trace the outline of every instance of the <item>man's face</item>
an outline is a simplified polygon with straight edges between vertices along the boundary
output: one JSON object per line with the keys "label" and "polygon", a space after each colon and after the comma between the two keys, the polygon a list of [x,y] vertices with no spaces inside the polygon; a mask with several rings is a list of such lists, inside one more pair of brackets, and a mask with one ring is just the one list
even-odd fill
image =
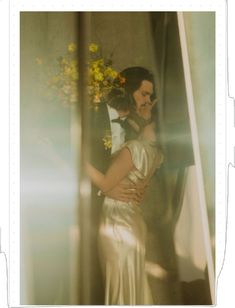
{"label": "man's face", "polygon": [[153,85],[150,81],[144,80],[143,80],[139,88],[133,94],[134,100],[135,98],[136,108],[136,112],[142,117],[146,119],[149,119],[151,116],[151,111],[153,104],[153,103],[151,100],[151,96],[153,93]]}

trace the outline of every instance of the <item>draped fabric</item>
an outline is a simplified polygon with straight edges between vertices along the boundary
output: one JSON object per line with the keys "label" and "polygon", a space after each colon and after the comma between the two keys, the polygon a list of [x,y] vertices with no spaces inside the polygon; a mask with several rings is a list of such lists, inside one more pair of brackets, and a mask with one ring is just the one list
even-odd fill
{"label": "draped fabric", "polygon": [[[139,206],[130,202],[128,203],[114,200],[106,197],[103,204],[102,217],[99,232],[99,242],[100,256],[105,282],[105,304],[110,305],[136,305],[153,304],[151,292],[149,287],[145,270],[145,253],[146,231],[146,226],[142,216],[142,212]],[[126,176],[134,182],[140,179],[144,179],[151,171],[156,161],[156,156],[158,155],[157,148],[142,140],[128,141],[125,145],[130,151],[135,168]]]}

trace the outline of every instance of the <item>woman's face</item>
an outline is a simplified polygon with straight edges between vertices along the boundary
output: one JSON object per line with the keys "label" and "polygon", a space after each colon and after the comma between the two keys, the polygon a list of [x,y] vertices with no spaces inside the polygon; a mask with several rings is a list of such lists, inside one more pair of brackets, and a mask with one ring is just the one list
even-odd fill
{"label": "woman's face", "polygon": [[143,80],[140,86],[133,94],[134,99],[136,104],[136,111],[140,116],[146,118],[144,119],[149,119],[151,116],[151,110],[153,106],[153,102],[151,100],[151,96],[153,93],[153,86],[152,82],[145,80]]}

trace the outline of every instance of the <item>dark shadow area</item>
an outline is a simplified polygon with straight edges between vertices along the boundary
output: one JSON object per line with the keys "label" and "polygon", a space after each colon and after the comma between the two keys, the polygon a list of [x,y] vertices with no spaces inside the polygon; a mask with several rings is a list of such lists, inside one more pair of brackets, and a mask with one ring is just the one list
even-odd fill
{"label": "dark shadow area", "polygon": [[184,305],[211,305],[210,291],[208,287],[208,283],[207,281],[202,279],[198,279],[190,282],[181,282],[181,286],[182,300]]}

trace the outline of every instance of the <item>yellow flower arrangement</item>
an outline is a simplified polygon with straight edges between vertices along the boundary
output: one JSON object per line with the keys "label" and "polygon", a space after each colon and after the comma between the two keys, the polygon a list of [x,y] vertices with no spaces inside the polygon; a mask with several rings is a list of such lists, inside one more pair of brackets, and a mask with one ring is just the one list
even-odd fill
{"label": "yellow flower arrangement", "polygon": [[90,53],[90,57],[88,65],[88,94],[91,99],[91,101],[96,110],[97,110],[101,101],[106,100],[107,95],[113,86],[113,81],[118,75],[117,71],[112,67],[112,61],[109,59],[103,58],[98,45],[96,44],[90,44],[89,49]]}
{"label": "yellow flower arrangement", "polygon": [[[79,68],[77,56],[75,51],[77,50],[77,45],[73,42],[67,45],[67,53],[57,59],[57,65],[50,70],[48,80],[47,82],[51,98],[58,98],[65,105],[77,104],[79,95],[78,90]],[[87,87],[90,104],[93,107],[97,110],[100,102],[106,98],[113,85],[114,80],[118,75],[117,71],[112,66],[112,61],[103,57],[100,50],[99,45],[92,43],[88,46],[89,54],[89,62],[87,63],[88,73],[88,83]],[[39,66],[43,63],[41,58],[36,58],[36,62]]]}

